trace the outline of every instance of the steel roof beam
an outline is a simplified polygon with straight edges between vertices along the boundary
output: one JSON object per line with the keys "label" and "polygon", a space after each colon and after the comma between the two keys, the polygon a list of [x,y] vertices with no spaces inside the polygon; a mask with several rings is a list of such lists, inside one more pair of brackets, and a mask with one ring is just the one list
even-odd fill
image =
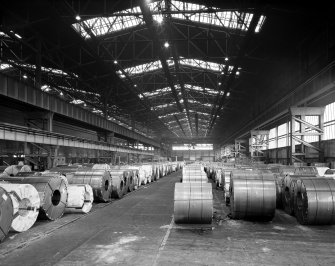
{"label": "steel roof beam", "polygon": [[222,82],[222,87],[224,86],[225,88],[224,92],[218,103],[219,105],[215,110],[208,129],[207,135],[209,135],[213,127],[218,114],[222,108],[227,99],[227,94],[231,92],[231,87],[235,80],[237,70],[244,56],[254,33],[261,15],[261,14],[260,10],[256,10],[256,11],[253,16],[251,21],[242,46],[239,50],[236,59],[236,60],[233,68],[227,80],[223,75],[222,80],[222,81],[226,81],[224,85]]}
{"label": "steel roof beam", "polygon": [[179,101],[177,90],[175,88],[173,80],[167,63],[167,59],[162,49],[163,45],[160,41],[159,34],[155,26],[153,21],[153,17],[149,8],[146,2],[144,1],[140,1],[140,6],[143,16],[143,18],[148,28],[152,35],[153,41],[156,46],[158,49],[158,55],[167,80],[172,92],[173,96],[175,100],[179,111],[182,113],[183,109]]}

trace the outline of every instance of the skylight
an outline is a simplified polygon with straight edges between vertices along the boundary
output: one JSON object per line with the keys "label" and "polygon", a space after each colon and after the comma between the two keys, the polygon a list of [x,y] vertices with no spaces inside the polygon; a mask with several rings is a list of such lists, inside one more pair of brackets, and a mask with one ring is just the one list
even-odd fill
{"label": "skylight", "polygon": [[[169,87],[164,87],[164,88],[153,90],[155,91],[148,92],[144,92],[140,94],[138,94],[138,97],[142,99],[144,97],[150,98],[159,97],[168,93],[171,93],[171,88]],[[211,89],[209,88],[202,87],[189,84],[184,84],[184,88],[187,90],[191,91],[195,91],[204,94],[215,95],[220,94],[220,91]],[[180,89],[180,85],[177,84],[175,87],[180,96],[181,94]]]}
{"label": "skylight", "polygon": [[72,24],[73,28],[78,32],[79,32],[82,37],[86,39],[91,38],[89,31],[95,36],[99,36],[118,31],[123,30],[143,24],[142,16],[126,15],[124,14],[133,13],[141,13],[140,7],[136,5],[136,7],[128,9],[113,13],[113,16],[109,17],[98,17],[82,21],[82,22]]}
{"label": "skylight", "polygon": [[[171,15],[173,18],[185,20],[189,20],[200,23],[215,25],[220,27],[224,27],[234,29],[239,29],[245,31],[247,31],[250,25],[253,15],[252,13],[247,13],[235,11],[220,11],[216,12],[207,12],[189,14],[183,13],[176,13]],[[203,5],[172,0],[171,11],[185,11],[208,10],[209,8]],[[259,32],[266,18],[262,15],[258,22],[255,32]],[[213,7],[212,10],[218,10],[218,8]]]}
{"label": "skylight", "polygon": [[[45,67],[42,66],[41,69],[43,72],[52,73],[56,75],[64,76],[68,76],[68,73],[65,72],[59,69],[57,69]],[[16,62],[12,60],[9,60],[9,62],[22,67],[25,68],[31,69],[35,70],[36,69],[36,65],[26,64]],[[1,63],[0,66],[0,70],[5,70],[13,68],[14,67],[10,64],[6,63]],[[76,76],[78,75],[73,74]]]}
{"label": "skylight", "polygon": [[171,103],[169,104],[164,104],[151,107],[151,110],[162,109],[168,107],[174,106],[175,104],[176,103]]}
{"label": "skylight", "polygon": [[[174,115],[185,114],[184,112],[171,112],[173,113],[168,113],[164,115],[158,116],[158,118],[163,119],[161,118],[166,118]],[[189,112],[192,113],[197,113],[201,115],[208,116],[212,115],[209,113],[199,111],[195,110],[189,109]],[[219,118],[220,116],[218,115],[217,117]]]}
{"label": "skylight", "polygon": [[[191,59],[193,58],[187,59],[182,58],[182,59],[179,60],[179,63],[182,65],[195,67],[213,71],[218,72],[224,71],[225,65],[216,63],[214,62],[205,61],[197,59]],[[230,73],[232,71],[233,67],[234,66],[229,66],[228,69],[228,73]]]}
{"label": "skylight", "polygon": [[[172,0],[171,3],[172,19],[186,20],[204,24],[208,24],[233,29],[237,29],[247,31],[250,25],[253,15],[252,13],[248,13],[235,11],[214,11],[219,9],[215,7],[208,7],[198,4]],[[100,36],[138,26],[144,24],[142,17],[143,17],[140,7],[138,6],[113,13],[110,17],[97,17],[72,24],[72,26],[84,39],[90,39],[90,32],[95,36]],[[159,24],[163,22],[162,10],[166,10],[167,8],[164,0],[160,0],[148,4],[153,13],[153,19]],[[256,27],[255,32],[259,32],[264,24],[265,17],[261,16]],[[211,12],[202,12],[207,10]]]}
{"label": "skylight", "polygon": [[220,91],[214,90],[209,88],[201,87],[189,84],[184,84],[184,86],[185,88],[190,90],[197,91],[208,94],[216,95],[220,93]]}
{"label": "skylight", "polygon": [[202,102],[190,99],[188,99],[188,102],[191,103],[201,105],[208,107],[213,107],[214,104],[206,103],[202,103]]}
{"label": "skylight", "polygon": [[[181,65],[194,67],[207,70],[210,71],[217,72],[221,72],[225,68],[225,64],[220,64],[213,62],[190,58],[189,59],[183,58],[182,57],[179,61],[180,66]],[[140,74],[154,71],[158,69],[162,69],[161,61],[157,60],[152,62],[138,65],[132,67],[126,68],[124,70],[127,74],[127,75],[131,76]],[[171,58],[167,60],[168,67],[169,66],[174,66],[174,62]],[[117,73],[121,78],[125,78],[125,77],[120,69]],[[233,68],[233,66],[229,66],[228,68],[228,72],[230,72]]]}
{"label": "skylight", "polygon": [[70,103],[78,105],[80,104],[84,104],[85,102],[79,99],[76,99],[70,102]]}
{"label": "skylight", "polygon": [[145,92],[141,94],[137,95],[140,97],[138,98],[149,97],[160,96],[167,93],[171,92],[171,88],[169,87],[165,87],[165,88],[154,90],[156,91],[149,92]]}

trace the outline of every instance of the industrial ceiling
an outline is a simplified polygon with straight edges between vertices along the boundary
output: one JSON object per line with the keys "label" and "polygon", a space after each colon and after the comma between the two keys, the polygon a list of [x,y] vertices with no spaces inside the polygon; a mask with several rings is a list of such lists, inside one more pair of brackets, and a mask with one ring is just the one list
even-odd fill
{"label": "industrial ceiling", "polygon": [[74,104],[79,105],[120,124],[155,138],[176,139],[213,139],[222,141],[222,135],[232,134],[244,123],[259,113],[266,100],[270,104],[281,97],[285,91],[279,91],[274,82],[289,61],[297,65],[299,44],[306,35],[321,26],[331,14],[320,14],[318,9],[300,5],[280,6],[255,3],[251,1],[179,1],[175,0],[103,1],[16,1],[1,2],[1,62],[0,71],[32,83],[46,92],[56,94]]}

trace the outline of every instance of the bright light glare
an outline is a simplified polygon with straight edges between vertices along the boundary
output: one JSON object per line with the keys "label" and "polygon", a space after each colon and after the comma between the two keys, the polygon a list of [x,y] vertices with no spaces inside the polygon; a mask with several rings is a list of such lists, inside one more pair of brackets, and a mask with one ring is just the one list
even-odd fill
{"label": "bright light glare", "polygon": [[167,42],[165,42],[164,45],[165,48],[168,48],[169,47],[169,43]]}
{"label": "bright light glare", "polygon": [[82,20],[80,19],[82,18],[78,15],[76,15],[75,19],[78,21]]}

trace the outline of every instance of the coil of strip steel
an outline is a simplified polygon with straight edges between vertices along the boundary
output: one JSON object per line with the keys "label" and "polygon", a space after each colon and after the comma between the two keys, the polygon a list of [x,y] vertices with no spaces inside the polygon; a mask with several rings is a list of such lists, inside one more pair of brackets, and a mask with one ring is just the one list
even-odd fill
{"label": "coil of strip steel", "polygon": [[14,177],[6,178],[1,179],[11,183],[22,184],[29,184],[35,187],[38,192],[40,200],[40,206],[38,218],[43,219],[55,220],[61,217],[64,213],[68,197],[67,186],[66,182],[63,176],[59,175],[59,176],[52,175],[54,176],[43,175],[43,176]]}
{"label": "coil of strip steel", "polygon": [[96,170],[86,169],[84,168],[74,173],[73,177],[69,180],[69,184],[87,184],[91,186],[93,190],[94,196],[94,201],[98,201],[107,202],[109,199],[111,192],[111,178],[110,173],[106,170]]}
{"label": "coil of strip steel", "polygon": [[22,232],[27,230],[32,227],[37,219],[39,212],[40,204],[40,200],[38,192],[35,187],[29,184],[15,184],[4,182],[0,182],[0,187],[6,190],[11,198],[13,205],[13,219],[10,230],[17,232]]}
{"label": "coil of strip steel", "polygon": [[302,173],[299,175],[286,175],[283,181],[282,194],[282,201],[283,207],[285,212],[291,215],[294,215],[295,205],[294,198],[296,186],[296,183],[298,179],[316,177],[315,175],[302,175]]}
{"label": "coil of strip steel", "polygon": [[255,219],[270,220],[274,217],[276,206],[276,187],[273,174],[263,173],[256,171],[250,171],[238,170],[236,171],[232,171],[230,185],[230,204],[231,214],[233,219]]}
{"label": "coil of strip steel", "polygon": [[211,223],[212,219],[213,209],[213,204],[212,185],[208,183],[175,183],[174,200],[174,217],[175,223],[191,223],[198,224]]}
{"label": "coil of strip steel", "polygon": [[14,210],[12,201],[10,195],[4,189],[0,187],[0,243],[6,237],[9,231],[14,217],[13,216]]}
{"label": "coil of strip steel", "polygon": [[223,190],[225,202],[227,206],[230,204],[230,185],[231,173],[233,170],[237,170],[234,168],[226,169],[228,168],[224,169],[223,170]]}
{"label": "coil of strip steel", "polygon": [[318,175],[318,173],[316,167],[310,166],[302,166],[300,167],[296,167],[294,174],[295,175],[302,175],[306,176],[307,175],[312,175],[310,176],[316,175],[314,176]]}
{"label": "coil of strip steel", "polygon": [[119,199],[123,197],[123,196],[126,192],[125,187],[124,174],[124,170],[116,169],[112,169],[110,170],[109,171],[111,176],[112,182],[112,188],[111,197],[114,198]]}
{"label": "coil of strip steel", "polygon": [[296,217],[299,223],[305,225],[314,225],[335,224],[335,180],[331,178],[309,178],[307,179],[301,179],[297,182],[297,186],[295,194],[296,202]]}
{"label": "coil of strip steel", "polygon": [[68,198],[67,205],[65,211],[65,213],[89,213],[92,208],[93,203],[94,199],[93,190],[91,186],[87,184],[78,184],[74,185],[72,184],[73,185],[68,185]]}

